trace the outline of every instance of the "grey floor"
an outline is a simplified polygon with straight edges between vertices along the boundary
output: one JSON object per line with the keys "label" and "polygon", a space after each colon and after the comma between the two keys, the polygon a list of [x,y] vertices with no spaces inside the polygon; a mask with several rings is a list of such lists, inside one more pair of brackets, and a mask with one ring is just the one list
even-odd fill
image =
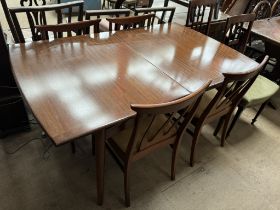
{"label": "grey floor", "polygon": [[[228,140],[224,148],[219,147],[219,139],[212,136],[215,123],[204,127],[197,149],[196,165],[191,168],[185,158],[189,153],[191,137],[186,134],[181,148],[180,155],[177,165],[177,176],[175,181],[171,181],[169,175],[171,152],[169,148],[155,153],[135,163],[132,169],[131,178],[131,194],[132,204],[131,209],[199,209],[203,210],[236,209],[258,209],[262,210],[273,209],[280,209],[280,133],[279,129],[280,123],[280,108],[276,110],[267,107],[254,126],[250,126],[250,121],[255,114],[256,109],[247,109],[242,116]],[[107,152],[106,157],[105,184],[105,199],[102,208],[96,205],[95,158],[91,154],[90,138],[81,139],[77,141],[77,153],[72,155],[69,144],[56,148],[46,139],[36,139],[12,154],[19,146],[26,143],[35,138],[41,138],[41,131],[39,126],[34,124],[31,131],[8,137],[0,140],[0,210],[52,210],[125,209],[123,198],[123,178],[121,170]],[[280,107],[280,93],[274,97],[274,103]],[[184,8],[179,8],[177,12],[180,17],[184,16]]]}

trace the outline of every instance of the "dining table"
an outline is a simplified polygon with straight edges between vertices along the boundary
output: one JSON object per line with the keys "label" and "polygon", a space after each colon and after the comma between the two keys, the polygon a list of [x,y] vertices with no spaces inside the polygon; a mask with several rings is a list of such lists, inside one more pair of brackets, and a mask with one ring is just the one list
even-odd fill
{"label": "dining table", "polygon": [[88,135],[94,135],[95,141],[97,203],[102,206],[104,190],[104,158],[106,135],[106,130],[116,124],[132,118],[137,114],[130,109],[130,104],[156,104],[174,100],[194,92],[205,83],[211,80],[210,88],[215,88],[224,80],[223,73],[245,73],[256,67],[258,63],[229,47],[215,40],[189,28],[174,23],[157,25],[150,27],[125,31],[102,32],[102,33],[18,44],[9,45],[10,57],[14,76],[27,105],[48,136],[57,147]]}

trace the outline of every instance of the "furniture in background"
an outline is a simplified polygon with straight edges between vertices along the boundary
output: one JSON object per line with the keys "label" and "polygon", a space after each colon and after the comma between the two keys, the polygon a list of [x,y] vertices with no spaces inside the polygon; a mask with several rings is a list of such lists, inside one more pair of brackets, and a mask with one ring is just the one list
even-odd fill
{"label": "furniture in background", "polygon": [[137,16],[124,17],[106,18],[106,19],[109,23],[109,31],[115,30],[116,31],[122,29],[122,30],[133,29],[141,27],[148,27],[153,26],[154,21],[155,17],[155,14],[143,14],[145,15]]}
{"label": "furniture in background", "polygon": [[[101,0],[84,0],[84,10],[97,10],[101,9]],[[59,0],[58,4],[59,3],[65,3],[75,1],[73,0]]]}
{"label": "furniture in background", "polygon": [[271,8],[271,4],[267,0],[263,0],[259,2],[254,8],[252,12],[256,14],[256,20],[257,20],[263,19],[271,17],[271,12],[272,12]]}
{"label": "furniture in background", "polygon": [[272,7],[272,12],[271,16],[274,17],[279,16],[280,14],[280,0],[276,0]]}
{"label": "furniture in background", "polygon": [[[179,99],[169,102],[158,104],[132,104],[130,108],[136,112],[136,117],[129,122],[124,122],[124,124],[128,124],[125,128],[121,130],[114,135],[110,137],[106,143],[109,149],[122,170],[124,174],[124,180],[125,202],[126,206],[130,206],[130,185],[129,180],[132,163],[159,149],[171,146],[172,150],[171,176],[171,180],[175,180],[175,172],[176,162],[178,155],[178,150],[185,132],[196,111],[203,94],[210,84],[212,82],[208,82],[196,91],[193,93]],[[174,119],[176,115],[181,115],[181,117]],[[121,125],[118,127],[122,127],[125,125]]]}
{"label": "furniture in background", "polygon": [[[187,17],[185,26],[189,27],[206,35],[208,35],[209,34],[210,26],[214,11],[216,3],[216,0],[193,0],[189,2]],[[207,14],[206,11],[207,8],[211,10]]]}
{"label": "furniture in background", "polygon": [[40,38],[43,40],[49,39],[49,32],[52,32],[54,39],[59,38],[59,34],[62,34],[62,38],[64,33],[67,33],[67,37],[71,37],[73,32],[77,35],[81,35],[90,34],[90,29],[92,25],[93,27],[93,33],[99,33],[99,25],[100,19],[96,19],[94,20],[90,20],[80,21],[72,23],[61,24],[53,25],[43,25],[35,26],[35,28],[40,35]]}
{"label": "furniture in background", "polygon": [[1,0],[4,11],[7,10],[6,17],[14,39],[15,43],[24,43],[25,40],[17,15],[21,13],[25,13],[29,23],[33,41],[36,41],[39,36],[36,31],[34,25],[46,25],[48,24],[46,16],[46,12],[56,12],[57,18],[57,24],[63,23],[63,11],[67,10],[67,22],[72,22],[73,10],[78,7],[78,21],[83,21],[83,7],[84,1],[80,0],[67,3],[56,4],[39,6],[15,7],[9,8],[4,4],[5,0]]}
{"label": "furniture in background", "polygon": [[[176,8],[177,7],[154,7],[152,8],[136,8],[134,13],[136,17],[137,16],[140,14],[155,14],[155,15],[158,20],[158,24],[161,24],[166,22],[171,23],[173,19]],[[160,17],[157,16],[157,13],[161,14],[160,15]],[[167,17],[168,15],[168,19]],[[166,20],[167,18],[167,22]]]}
{"label": "furniture in background", "polygon": [[29,121],[22,98],[13,76],[10,61],[10,57],[4,34],[2,29],[1,22],[0,25],[0,64],[1,68],[0,75],[0,138],[2,138],[9,134],[15,133],[21,131],[29,130],[30,128]]}
{"label": "furniture in background", "polygon": [[242,53],[244,53],[246,49],[246,46],[248,42],[254,20],[255,20],[256,14],[252,13],[250,14],[246,14],[229,17],[227,20],[226,27],[224,31],[224,34],[223,43],[237,50]]}

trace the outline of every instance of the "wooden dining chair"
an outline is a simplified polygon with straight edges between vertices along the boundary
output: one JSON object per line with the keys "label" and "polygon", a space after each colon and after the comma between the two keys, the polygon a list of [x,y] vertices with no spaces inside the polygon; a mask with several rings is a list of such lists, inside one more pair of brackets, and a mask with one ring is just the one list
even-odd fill
{"label": "wooden dining chair", "polygon": [[[155,15],[158,20],[158,24],[161,24],[166,22],[165,18],[166,19],[167,17],[167,22],[170,23],[172,22],[173,18],[176,8],[177,7],[154,7],[152,8],[136,8],[135,11],[134,15],[137,16],[140,14],[155,14]],[[160,14],[160,17],[157,16],[157,14]],[[167,14],[169,14],[168,19],[167,16],[166,18]]]}
{"label": "wooden dining chair", "polygon": [[124,30],[135,28],[144,27],[148,27],[153,25],[155,17],[155,14],[145,14],[147,15],[135,16],[125,17],[109,18],[105,19],[109,22],[109,31],[115,30],[120,30],[121,28]]}
{"label": "wooden dining chair", "polygon": [[223,43],[237,50],[242,53],[244,53],[250,36],[252,26],[256,16],[255,12],[250,14],[246,14],[229,17],[227,20],[224,32]]}
{"label": "wooden dining chair", "polygon": [[216,0],[193,0],[189,2],[187,17],[187,18],[185,26],[189,27],[206,35],[210,34],[209,33],[211,21],[213,17],[214,12],[216,5]]}
{"label": "wooden dining chair", "polygon": [[[20,21],[18,19],[18,15],[23,13],[26,14],[30,28],[32,36],[32,41],[37,41],[39,37],[34,25],[48,25],[48,21],[47,14],[51,13],[56,14],[56,24],[62,24],[64,18],[66,23],[70,23],[72,22],[74,14],[78,16],[77,18],[78,22],[83,20],[83,12],[84,0],[77,0],[79,1],[74,1],[66,3],[55,4],[39,6],[15,7],[9,8],[9,11],[12,23],[16,32],[14,38],[16,43],[25,43],[25,38],[20,25]],[[63,37],[60,33],[58,37]]]}
{"label": "wooden dining chair", "polygon": [[80,21],[72,23],[61,24],[51,25],[43,25],[35,26],[36,31],[37,29],[38,34],[42,40],[50,39],[49,38],[49,32],[52,32],[55,39],[58,38],[60,33],[62,34],[62,38],[64,33],[67,33],[67,37],[71,37],[73,32],[77,35],[90,34],[90,27],[93,26],[93,32],[95,33],[99,33],[99,27],[100,19],[96,19],[94,20],[90,20]]}
{"label": "wooden dining chair", "polygon": [[[169,102],[158,104],[132,104],[130,108],[136,112],[136,117],[129,122],[125,122],[126,126],[116,134],[110,137],[106,142],[107,147],[121,168],[124,174],[124,180],[125,202],[126,206],[130,206],[130,191],[129,176],[132,164],[132,163],[161,148],[171,146],[172,152],[171,179],[175,180],[175,170],[178,153],[178,149],[187,126],[188,126],[196,111],[198,105],[204,92],[209,86],[210,82],[208,82],[195,92],[176,100]],[[180,117],[176,119],[179,112],[181,113]],[[108,134],[110,131],[107,131],[107,136]]]}
{"label": "wooden dining chair", "polygon": [[85,13],[85,18],[86,20],[95,19],[101,19],[101,21],[99,25],[100,32],[110,31],[109,30],[109,23],[106,19],[106,17],[128,17],[131,13],[132,11],[128,9],[104,9],[102,10],[86,10]]}
{"label": "wooden dining chair", "polygon": [[259,2],[254,8],[252,12],[256,14],[256,18],[254,19],[258,20],[267,18],[271,17],[271,13],[272,11],[270,2],[266,0],[263,0]]}
{"label": "wooden dining chair", "polygon": [[212,122],[218,119],[220,119],[217,127],[215,133],[216,134],[220,129],[223,125],[221,140],[221,146],[224,146],[225,141],[229,123],[232,115],[236,107],[256,79],[260,72],[264,67],[268,60],[268,56],[266,56],[262,63],[255,68],[247,70],[246,73],[238,73],[240,74],[232,73],[223,73],[224,77],[224,81],[217,89],[213,89],[206,92],[202,98],[198,109],[191,123],[195,126],[194,131],[187,130],[193,136],[191,148],[190,159],[190,165],[193,166],[194,162],[195,149],[203,126],[208,123]]}
{"label": "wooden dining chair", "polygon": [[276,0],[273,5],[272,7],[272,11],[271,16],[273,17],[280,16],[280,0]]}

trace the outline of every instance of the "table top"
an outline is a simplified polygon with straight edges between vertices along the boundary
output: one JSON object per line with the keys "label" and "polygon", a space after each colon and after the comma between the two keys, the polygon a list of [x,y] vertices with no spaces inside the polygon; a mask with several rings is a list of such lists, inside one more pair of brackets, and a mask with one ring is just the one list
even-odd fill
{"label": "table top", "polygon": [[95,34],[94,38],[86,36],[69,37],[50,41],[44,41],[20,44],[10,46],[11,60],[16,80],[25,99],[40,124],[57,146],[74,139],[91,133],[107,126],[136,115],[130,108],[130,103],[160,103],[170,101],[181,97],[196,89],[210,79],[214,81],[213,86],[223,81],[222,72],[244,72],[257,65],[257,63],[234,50],[216,41],[190,29],[176,24],[170,25],[166,24],[147,29]]}
{"label": "table top", "polygon": [[280,46],[280,17],[274,17],[272,18],[271,18],[260,20],[255,21],[252,28],[252,32],[262,37],[268,41],[272,42]]}

